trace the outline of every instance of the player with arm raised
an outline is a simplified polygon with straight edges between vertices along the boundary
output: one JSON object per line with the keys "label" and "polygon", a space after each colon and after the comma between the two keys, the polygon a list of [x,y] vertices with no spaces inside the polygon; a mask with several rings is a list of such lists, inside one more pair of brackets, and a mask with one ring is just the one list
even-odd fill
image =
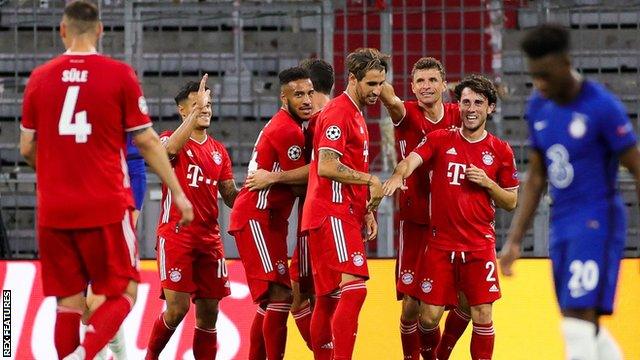
{"label": "player with arm raised", "polygon": [[[268,359],[282,359],[285,351],[287,329],[286,324],[292,301],[290,280],[288,266],[287,246],[288,220],[297,196],[290,186],[275,185],[259,191],[250,191],[246,186],[242,188],[231,214],[229,232],[234,236],[245,271],[252,298],[264,312],[259,311],[255,316],[251,332],[250,359],[255,359],[263,356],[261,349],[263,344]],[[249,173],[261,169],[268,169],[272,171],[288,171],[305,166],[304,150],[305,142],[302,124],[313,115],[312,99],[314,91],[308,71],[300,67],[292,67],[279,72],[282,107],[265,126],[258,136],[248,170]]]}
{"label": "player with arm raised", "polygon": [[[430,193],[429,168],[425,163],[404,181],[407,189],[399,193],[399,242],[396,271],[396,281],[397,299],[402,301],[402,311],[400,321],[400,329],[404,360],[419,359],[421,351],[424,359],[429,359],[436,350],[434,344],[439,344],[437,350],[437,359],[447,360],[453,347],[466,328],[470,318],[469,309],[463,294],[460,295],[460,306],[452,310],[448,314],[444,331],[441,338],[439,331],[429,331],[419,326],[419,300],[413,292],[416,288],[414,282],[420,256],[424,252],[429,236],[429,197]],[[443,95],[447,89],[444,66],[435,58],[427,57],[418,60],[413,66],[411,88],[417,100],[401,101],[395,94],[391,84],[386,83],[381,94],[381,99],[388,111],[393,122],[398,160],[404,159],[419,143],[425,135],[440,129],[455,129],[461,127],[460,112],[457,103],[443,103]]]}
{"label": "player with arm raised", "polygon": [[529,32],[524,38],[521,45],[527,58],[528,67],[535,89],[529,101],[525,115],[529,127],[530,143],[528,177],[524,187],[521,205],[512,222],[507,241],[502,250],[500,262],[503,273],[508,276],[513,274],[512,264],[520,255],[521,242],[549,180],[553,205],[551,215],[550,255],[557,298],[563,316],[562,329],[565,341],[566,359],[578,360],[597,359],[617,360],[623,357],[614,339],[599,322],[600,315],[612,314],[620,261],[623,256],[626,231],[625,207],[616,188],[619,162],[630,171],[636,181],[640,181],[640,155],[632,125],[620,100],[598,83],[583,79],[571,66],[568,30],[557,25],[545,25]]}
{"label": "player with arm raised", "polygon": [[207,75],[205,74],[199,83],[191,81],[186,83],[174,98],[183,123],[176,130],[163,132],[160,138],[169,157],[179,181],[192,203],[196,215],[192,224],[186,228],[180,225],[171,193],[163,186],[162,207],[157,232],[157,259],[162,289],[161,298],[166,300],[166,309],[155,322],[149,341],[146,359],[157,359],[172,335],[190,308],[190,302],[195,303],[196,319],[193,341],[193,351],[195,359],[214,359],[216,354],[217,333],[216,328],[219,301],[231,293],[218,221],[218,194],[220,194],[226,205],[232,207],[237,194],[230,158],[224,145],[206,133],[211,121],[212,111],[210,90],[206,87]]}
{"label": "player with arm raised", "polygon": [[[494,85],[484,77],[472,75],[465,78],[454,88],[459,102],[462,127],[459,131],[440,130],[430,133],[416,149],[397,165],[392,176],[384,185],[385,195],[392,195],[397,188],[406,188],[402,182],[424,163],[430,162],[432,171],[431,186],[431,199],[432,215],[430,225],[431,232],[426,251],[417,272],[416,293],[421,301],[420,320],[422,328],[439,332],[438,325],[445,307],[458,304],[458,290],[464,294],[470,306],[473,329],[471,344],[471,356],[473,360],[490,359],[493,353],[494,335],[492,319],[492,303],[500,298],[500,290],[495,264],[495,206],[511,211],[516,207],[518,179],[512,150],[508,144],[489,133],[485,129],[486,119],[494,109],[497,97]],[[436,359],[433,351],[429,360]]]}
{"label": "player with arm raised", "polygon": [[[369,141],[367,127],[361,109],[377,102],[388,71],[388,57],[375,49],[366,48],[356,50],[348,55],[346,63],[349,70],[349,81],[346,91],[329,102],[319,115],[314,132],[313,155],[309,172],[309,182],[304,206],[302,230],[308,232],[316,301],[312,317],[311,328],[312,347],[316,359],[351,359],[357,330],[357,320],[366,296],[365,281],[369,278],[364,243],[377,235],[377,225],[373,212],[377,208],[382,196],[381,181],[374,175],[369,173]],[[331,294],[341,294],[338,302]],[[363,229],[366,235],[363,240]]]}
{"label": "player with arm raised", "polygon": [[[32,72],[24,97],[21,128],[20,151],[28,163],[36,168],[38,237],[44,295],[58,297],[54,340],[59,359],[92,359],[113,337],[135,301],[139,276],[136,237],[131,216],[133,206],[126,166],[126,133],[131,133],[148,163],[168,186],[175,198],[180,222],[187,224],[193,217],[193,211],[174,174],[148,117],[146,103],[134,72],[130,66],[97,53],[96,44],[102,32],[97,6],[85,1],[75,1],[66,5],[60,27],[60,33],[67,52],[37,68]],[[107,298],[89,318],[87,332],[81,345],[79,337],[80,316],[85,308],[84,291],[91,281],[93,292]]]}

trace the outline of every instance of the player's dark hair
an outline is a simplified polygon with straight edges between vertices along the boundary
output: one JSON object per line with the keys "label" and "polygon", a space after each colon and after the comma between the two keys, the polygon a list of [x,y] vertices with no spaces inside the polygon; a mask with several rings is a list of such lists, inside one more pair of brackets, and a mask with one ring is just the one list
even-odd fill
{"label": "player's dark hair", "polygon": [[330,95],[334,84],[335,79],[334,70],[331,64],[326,61],[319,59],[306,59],[301,62],[299,66],[308,70],[310,74],[313,85],[315,91],[326,95]]}
{"label": "player's dark hair", "polygon": [[88,1],[80,0],[71,2],[64,7],[64,17],[68,19],[72,24],[68,24],[73,26],[74,31],[78,34],[82,34],[94,29],[95,29],[96,24],[99,20],[99,12],[96,5]]}
{"label": "player's dark hair", "polygon": [[445,69],[442,63],[436,59],[432,57],[423,57],[418,60],[413,66],[411,74],[412,79],[416,71],[433,69],[438,70],[443,80],[445,79]]}
{"label": "player's dark hair", "polygon": [[278,74],[280,86],[284,86],[290,82],[303,79],[310,79],[311,77],[309,71],[299,66],[288,68],[283,70]]}
{"label": "player's dark hair", "polygon": [[540,58],[550,54],[556,54],[567,53],[570,49],[570,40],[569,31],[563,26],[556,24],[544,24],[530,31],[526,34],[521,42],[521,47],[528,58],[535,59]]}
{"label": "player's dark hair", "polygon": [[458,100],[460,100],[462,91],[466,88],[470,89],[476,93],[480,94],[487,98],[489,105],[496,104],[497,100],[497,91],[492,81],[481,75],[477,75],[473,74],[467,76],[456,85],[454,92]]}
{"label": "player's dark hair", "polygon": [[348,71],[355,76],[358,81],[363,79],[368,71],[372,70],[376,70],[388,72],[389,56],[380,52],[379,50],[372,48],[359,48],[347,56],[346,63]]}
{"label": "player's dark hair", "polygon": [[[180,105],[184,100],[188,99],[189,94],[194,92],[197,93],[200,85],[199,82],[192,81],[188,81],[179,91],[175,97],[174,98],[176,105]],[[205,89],[209,89],[208,85],[207,87],[206,85]]]}

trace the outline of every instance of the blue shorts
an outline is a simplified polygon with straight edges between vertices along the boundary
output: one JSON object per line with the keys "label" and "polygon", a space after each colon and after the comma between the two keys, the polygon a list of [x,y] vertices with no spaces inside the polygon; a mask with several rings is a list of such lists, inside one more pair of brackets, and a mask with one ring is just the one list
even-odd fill
{"label": "blue shorts", "polygon": [[142,210],[143,203],[145,196],[147,187],[146,180],[146,171],[144,159],[136,158],[137,159],[127,160],[127,163],[131,186],[132,191],[135,203],[136,210]]}
{"label": "blue shorts", "polygon": [[599,314],[613,314],[613,306],[617,283],[620,263],[623,255],[626,232],[626,221],[625,210],[619,202],[607,206],[582,208],[566,218],[552,221],[550,256],[552,260],[556,294],[561,309],[596,309]]}

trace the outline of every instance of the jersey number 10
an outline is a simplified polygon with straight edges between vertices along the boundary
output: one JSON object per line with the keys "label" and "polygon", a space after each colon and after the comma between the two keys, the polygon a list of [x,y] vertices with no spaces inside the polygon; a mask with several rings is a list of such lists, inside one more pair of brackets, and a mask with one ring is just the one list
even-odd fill
{"label": "jersey number 10", "polygon": [[[92,126],[87,121],[87,111],[76,112],[74,117],[75,108],[80,89],[80,86],[69,86],[65,98],[62,111],[60,115],[58,127],[59,133],[61,135],[75,135],[75,143],[85,143],[88,141],[88,137],[92,132]],[[73,121],[75,117],[75,124]]]}

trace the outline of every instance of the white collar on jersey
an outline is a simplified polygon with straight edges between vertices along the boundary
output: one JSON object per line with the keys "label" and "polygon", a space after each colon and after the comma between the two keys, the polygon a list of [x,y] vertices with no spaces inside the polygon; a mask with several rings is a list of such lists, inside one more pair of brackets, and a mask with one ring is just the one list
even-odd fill
{"label": "white collar on jersey", "polygon": [[445,112],[444,104],[442,102],[441,105],[442,111],[440,116],[438,120],[434,121],[433,121],[430,119],[425,115],[423,110],[423,115],[427,121],[428,121],[433,124],[437,124],[444,118]]}
{"label": "white collar on jersey", "polygon": [[460,127],[459,132],[463,139],[470,143],[477,143],[483,140],[487,137],[488,133],[485,129],[482,134],[481,138],[480,138],[476,140],[471,140],[465,137],[463,133],[462,132],[462,127],[461,129]]}
{"label": "white collar on jersey", "polygon": [[87,52],[72,52],[69,50],[65,51],[64,55],[78,55],[82,56],[87,55],[93,55],[98,54],[97,50],[95,49],[92,50]]}
{"label": "white collar on jersey", "polygon": [[358,111],[362,114],[362,112],[358,105],[356,103],[349,95],[346,91],[342,92],[349,98]]}
{"label": "white collar on jersey", "polygon": [[195,142],[200,145],[202,145],[206,142],[208,138],[208,134],[205,133],[205,137],[203,141],[201,142],[198,141],[191,137],[189,139]]}

